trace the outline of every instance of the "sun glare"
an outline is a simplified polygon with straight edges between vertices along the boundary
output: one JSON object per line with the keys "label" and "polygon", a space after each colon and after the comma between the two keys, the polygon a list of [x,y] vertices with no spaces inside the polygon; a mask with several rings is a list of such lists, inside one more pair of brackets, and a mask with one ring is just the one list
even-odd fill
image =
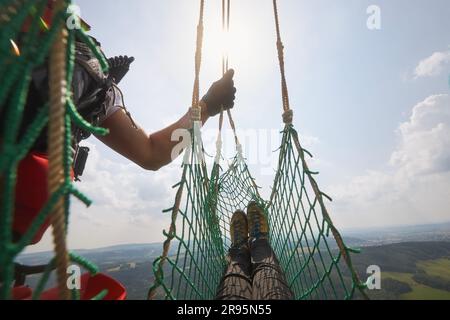
{"label": "sun glare", "polygon": [[239,71],[238,77],[243,76],[244,79],[253,80],[257,80],[268,64],[273,61],[274,46],[272,32],[272,20],[267,20],[265,15],[254,14],[250,25],[247,15],[253,13],[248,6],[237,2],[233,2],[231,13],[230,28],[228,32],[222,28],[222,17],[220,5],[211,5],[205,13],[205,21],[204,44],[203,54],[204,58],[204,71],[208,77],[217,76],[217,72],[221,72],[222,68],[222,58],[229,58],[229,67]]}

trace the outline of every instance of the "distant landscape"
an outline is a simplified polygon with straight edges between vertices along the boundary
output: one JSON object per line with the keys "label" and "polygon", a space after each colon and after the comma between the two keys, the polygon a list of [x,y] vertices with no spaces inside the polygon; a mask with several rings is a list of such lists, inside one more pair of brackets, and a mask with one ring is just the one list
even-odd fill
{"label": "distant landscape", "polygon": [[375,264],[381,267],[381,290],[373,290],[367,291],[370,299],[399,300],[422,300],[429,299],[450,300],[450,242],[443,242],[431,241],[429,242],[407,242],[364,248],[361,254],[353,256],[353,262],[356,269],[360,275],[365,275],[367,266]]}
{"label": "distant landscape", "polygon": [[[342,233],[348,246],[361,248],[363,253],[352,255],[354,266],[362,279],[367,279],[366,269],[369,265],[379,265],[382,271],[381,290],[367,291],[371,299],[405,300],[412,299],[450,299],[450,223],[445,224],[361,230],[349,230]],[[92,250],[80,250],[76,252],[97,265],[101,271],[110,275],[121,282],[127,288],[128,298],[133,300],[145,299],[149,288],[153,283],[153,273],[152,263],[162,252],[162,243],[149,244],[124,245]],[[46,264],[52,256],[51,252],[22,255],[18,261],[28,265]],[[36,284],[38,277],[29,277],[28,283],[31,287]],[[52,280],[49,285],[53,284]]]}

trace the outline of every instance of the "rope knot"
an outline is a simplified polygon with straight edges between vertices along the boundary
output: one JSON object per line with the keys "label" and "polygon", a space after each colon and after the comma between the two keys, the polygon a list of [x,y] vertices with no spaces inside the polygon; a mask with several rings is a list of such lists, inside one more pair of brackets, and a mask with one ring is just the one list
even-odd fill
{"label": "rope knot", "polygon": [[191,107],[190,110],[191,117],[191,121],[194,123],[195,122],[200,122],[201,120],[201,108],[199,107]]}
{"label": "rope knot", "polygon": [[277,46],[280,51],[281,49],[281,51],[285,49],[283,42],[280,40],[277,41]]}
{"label": "rope knot", "polygon": [[283,122],[288,125],[291,125],[293,122],[293,115],[294,117],[293,111],[291,108],[283,113]]}

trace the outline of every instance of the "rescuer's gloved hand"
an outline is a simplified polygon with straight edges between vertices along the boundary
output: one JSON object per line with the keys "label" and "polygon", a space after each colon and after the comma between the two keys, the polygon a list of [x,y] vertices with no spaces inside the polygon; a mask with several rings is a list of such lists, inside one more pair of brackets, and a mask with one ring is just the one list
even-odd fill
{"label": "rescuer's gloved hand", "polygon": [[131,64],[132,63],[133,63],[135,59],[134,57],[122,56],[117,56],[119,57],[115,57],[108,59],[109,67],[109,78],[113,80],[118,85],[123,78],[128,72]]}
{"label": "rescuer's gloved hand", "polygon": [[209,116],[214,116],[220,113],[222,105],[224,110],[228,110],[234,107],[234,102],[235,98],[236,90],[233,79],[234,75],[234,70],[230,69],[223,77],[223,78],[213,84],[207,93],[201,100],[207,105],[207,111]]}

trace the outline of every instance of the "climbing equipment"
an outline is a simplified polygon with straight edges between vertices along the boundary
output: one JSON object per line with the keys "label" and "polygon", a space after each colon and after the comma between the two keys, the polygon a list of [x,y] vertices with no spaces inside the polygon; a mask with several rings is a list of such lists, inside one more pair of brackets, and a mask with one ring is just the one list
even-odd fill
{"label": "climbing equipment", "polygon": [[[103,72],[107,71],[107,62],[92,40],[80,29],[68,30],[65,26],[65,22],[68,17],[67,9],[71,1],[57,0],[52,15],[52,22],[43,33],[41,29],[42,17],[46,9],[47,0],[0,0],[0,78],[2,82],[0,89],[0,222],[0,299],[33,299],[44,298],[75,299],[86,298],[91,299],[124,298],[125,290],[117,281],[100,274],[98,269],[86,260],[67,250],[66,240],[71,194],[89,206],[91,201],[74,187],[72,180],[72,124],[97,135],[107,135],[107,130],[93,126],[80,116],[69,93],[74,69],[76,37],[80,39],[89,46],[100,62]],[[25,233],[18,236],[13,233],[13,224],[15,213],[17,170],[21,161],[29,155],[41,132],[47,125],[48,129],[48,199],[39,211]],[[55,256],[46,267],[36,288],[31,292],[29,288],[20,286],[20,280],[14,288],[16,267],[15,259],[31,242],[47,219],[52,223]],[[49,101],[38,108],[32,120],[19,135],[27,98],[32,78],[33,70],[44,64],[49,56],[49,76],[50,80]],[[67,289],[67,267],[71,263],[78,264],[90,272],[84,276],[82,291]],[[51,271],[55,268],[57,275],[57,288],[43,292]],[[29,21],[29,28],[25,35],[22,31],[22,26],[29,17],[29,12],[35,12]],[[20,55],[10,47],[12,42],[18,44]]]}

